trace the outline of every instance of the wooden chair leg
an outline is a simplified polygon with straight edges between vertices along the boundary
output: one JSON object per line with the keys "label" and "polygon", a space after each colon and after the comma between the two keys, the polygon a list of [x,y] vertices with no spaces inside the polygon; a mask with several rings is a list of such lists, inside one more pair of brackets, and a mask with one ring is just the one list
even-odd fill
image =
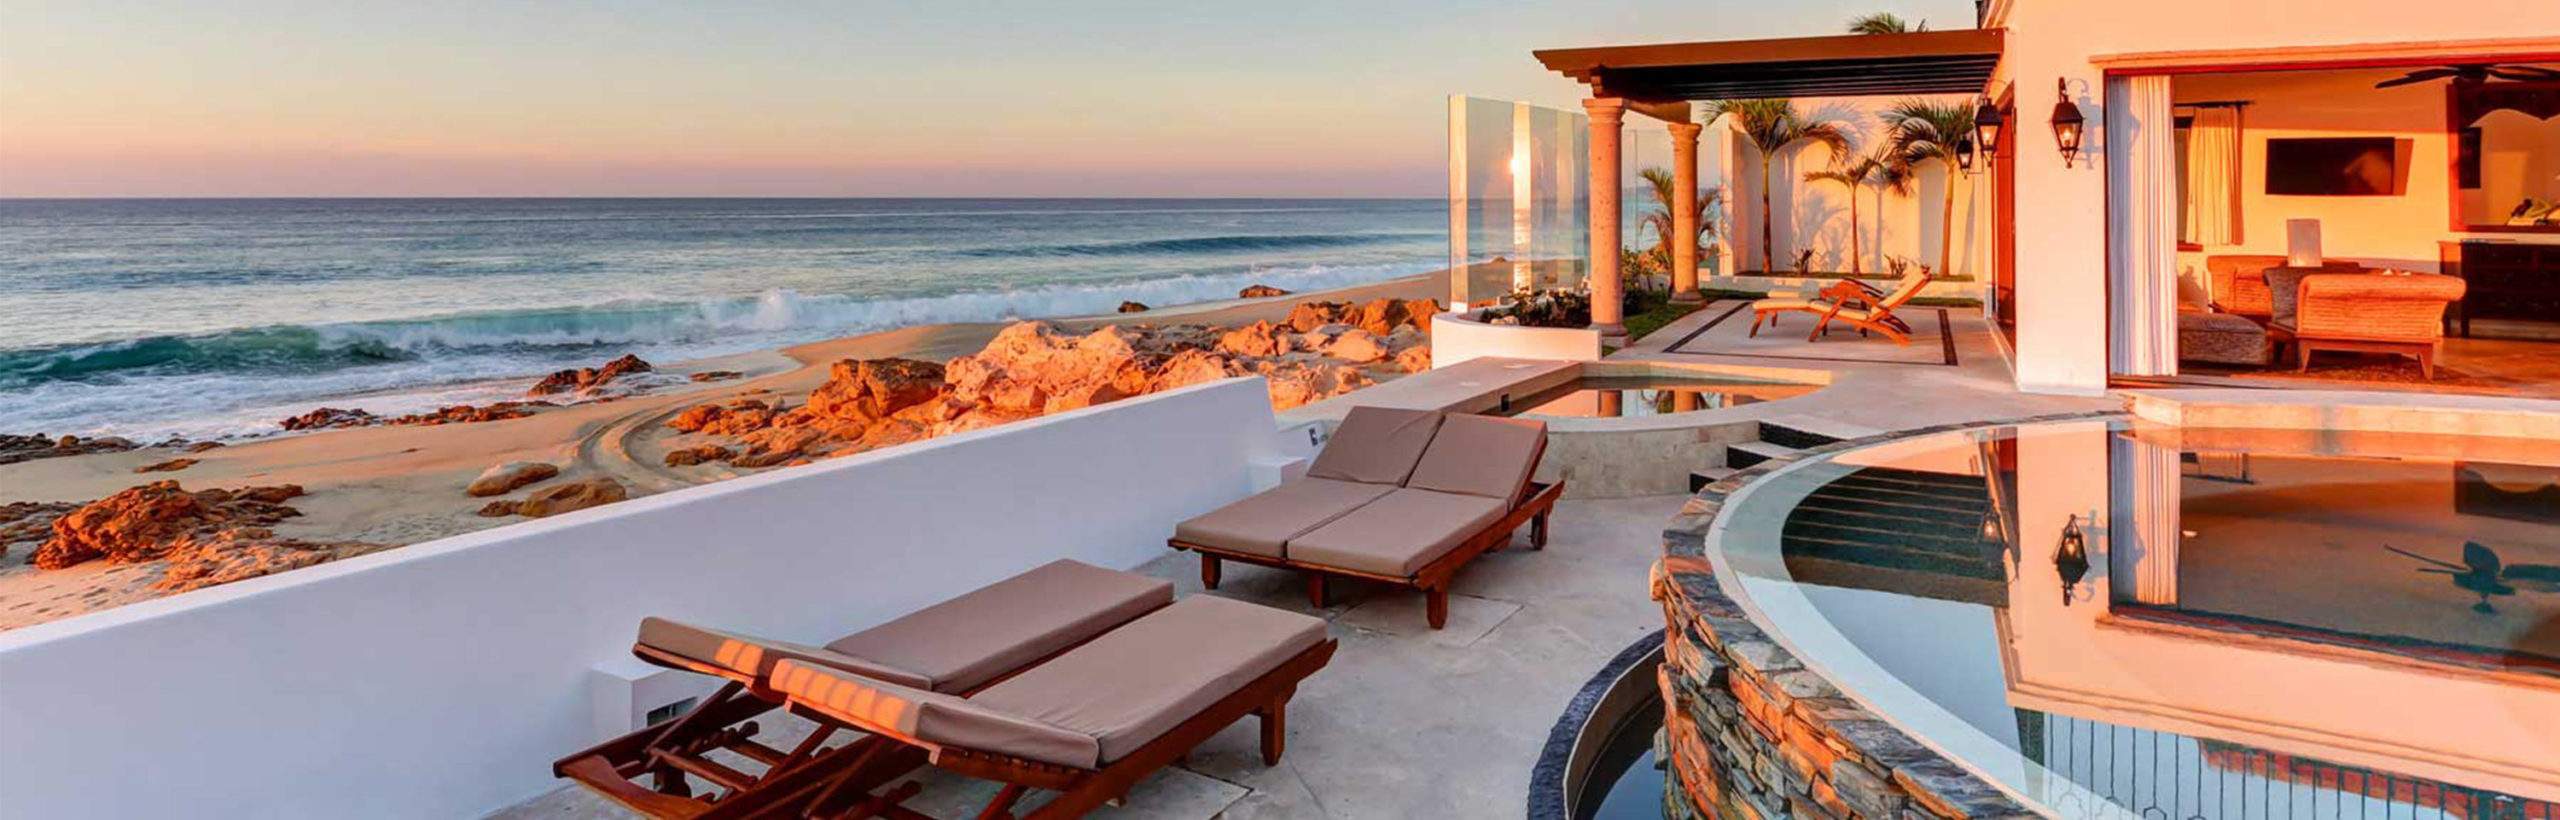
{"label": "wooden chair leg", "polygon": [[1548,541],[1549,533],[1549,513],[1543,511],[1533,516],[1531,520],[1530,545],[1533,550],[1542,550]]}
{"label": "wooden chair leg", "polygon": [[2297,372],[2307,372],[2308,366],[2311,359],[2312,347],[2306,342],[2297,341],[2295,347],[2297,366]]}
{"label": "wooden chair leg", "polygon": [[1213,590],[1218,589],[1222,576],[1222,563],[1218,557],[1203,552],[1200,556],[1200,570],[1202,583],[1205,588]]}
{"label": "wooden chair leg", "polygon": [[1024,794],[1026,787],[1018,784],[1006,784],[978,815],[978,820],[1008,820],[1013,817],[1010,809]]}
{"label": "wooden chair leg", "polygon": [[1310,605],[1315,608],[1321,609],[1327,605],[1327,578],[1320,573],[1308,572],[1306,576],[1306,588]]}
{"label": "wooden chair leg", "polygon": [[1444,629],[1447,620],[1448,610],[1448,593],[1446,587],[1434,587],[1426,590],[1426,613],[1429,627],[1434,630]]}
{"label": "wooden chair leg", "polygon": [[1263,761],[1266,766],[1276,765],[1283,755],[1285,744],[1285,720],[1286,700],[1282,699],[1258,712],[1260,723],[1260,745]]}
{"label": "wooden chair leg", "polygon": [[2430,381],[2434,380],[2435,355],[2433,351],[2421,349],[2416,355],[2422,371],[2422,377],[2426,380]]}

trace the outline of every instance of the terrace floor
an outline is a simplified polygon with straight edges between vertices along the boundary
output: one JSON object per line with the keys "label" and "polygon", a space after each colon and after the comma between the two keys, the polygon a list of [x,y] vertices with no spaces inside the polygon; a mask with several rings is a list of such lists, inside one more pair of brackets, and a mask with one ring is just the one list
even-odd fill
{"label": "terrace floor", "polygon": [[[1686,496],[1561,501],[1545,551],[1527,551],[1525,533],[1509,549],[1480,558],[1456,579],[1446,630],[1427,629],[1420,594],[1337,582],[1332,605],[1321,612],[1342,644],[1330,665],[1304,684],[1290,706],[1288,750],[1276,768],[1260,765],[1254,721],[1244,720],[1200,747],[1184,765],[1163,770],[1131,792],[1124,806],[1092,816],[1162,818],[1517,816],[1525,810],[1530,771],[1553,724],[1573,694],[1616,653],[1662,627],[1662,611],[1647,597],[1648,569],[1660,553],[1661,531]],[[1230,563],[1217,594],[1312,613],[1296,573]],[[621,809],[572,785],[497,814],[510,820],[627,817]],[[995,789],[992,784],[931,773],[926,791],[908,806],[937,817],[971,817]],[[1175,581],[1181,595],[1201,594],[1195,557],[1170,552],[1142,570]],[[808,731],[808,723],[772,712],[767,731],[791,740]]]}

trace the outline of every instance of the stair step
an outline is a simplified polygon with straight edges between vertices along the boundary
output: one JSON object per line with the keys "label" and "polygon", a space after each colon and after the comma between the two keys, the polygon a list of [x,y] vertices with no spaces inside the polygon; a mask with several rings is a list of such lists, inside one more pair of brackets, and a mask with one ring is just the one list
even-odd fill
{"label": "stair step", "polygon": [[[1883,430],[1839,421],[1823,416],[1792,414],[1765,418],[1760,422],[1764,431],[1761,439],[1788,443],[1792,446],[1807,447],[1882,434]],[[1799,436],[1813,443],[1803,444],[1788,440],[1789,436]],[[1781,431],[1776,435],[1770,435],[1767,431],[1773,427]]]}
{"label": "stair step", "polygon": [[1790,455],[1800,452],[1799,448],[1763,441],[1749,441],[1727,445],[1725,466],[1736,469],[1752,467],[1773,458]]}
{"label": "stair step", "polygon": [[1864,525],[1852,522],[1790,520],[1781,534],[1791,543],[1800,537],[1941,555],[1965,555],[1979,552],[1984,542],[1974,530],[1934,531],[1926,528]]}
{"label": "stair step", "polygon": [[1707,486],[1737,472],[1737,469],[1726,467],[1711,467],[1691,472],[1689,479],[1689,492],[1693,494],[1700,492]]}
{"label": "stair step", "polygon": [[1791,537],[1787,538],[1789,556],[1831,561],[1897,570],[1996,580],[2002,577],[1997,550],[1965,554],[1930,553],[1855,542],[1838,541],[1816,537]]}

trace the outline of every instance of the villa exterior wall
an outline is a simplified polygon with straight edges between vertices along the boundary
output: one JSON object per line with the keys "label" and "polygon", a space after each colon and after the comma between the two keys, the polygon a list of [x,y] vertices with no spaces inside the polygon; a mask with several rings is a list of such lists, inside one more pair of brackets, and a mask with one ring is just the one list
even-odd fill
{"label": "villa exterior wall", "polygon": [[[2115,3],[2092,0],[2012,0],[1997,9],[1988,24],[2008,29],[2003,60],[1992,87],[2014,88],[2018,120],[2009,133],[2022,140],[2017,161],[2017,381],[2024,390],[2092,394],[2107,385],[2106,158],[2102,70],[2091,58],[2134,53],[2502,39],[2560,31],[2560,4],[2511,0],[2471,3],[2416,14],[2408,4],[2389,0],[2262,0],[2246,3],[2198,0]],[[2049,126],[2057,76],[2068,82],[2071,96],[2088,118],[2089,150],[2080,162],[2064,167]]]}
{"label": "villa exterior wall", "polygon": [[[1809,145],[1779,155],[1770,172],[1776,269],[1789,270],[1798,251],[1814,249],[1813,271],[1848,271],[1851,251],[1850,192],[1835,182],[1804,182],[1804,174],[1832,167],[1840,158],[1823,146]],[[1909,193],[1880,195],[1870,186],[1857,191],[1858,250],[1863,271],[1887,271],[1886,260],[1897,255],[1934,267],[1939,265],[1943,199],[1951,175],[1940,163],[1929,163],[1913,181]],[[1760,258],[1759,151],[1730,127],[1720,125],[1709,131],[1709,139],[1722,141],[1716,149],[1702,149],[1701,156],[1732,156],[1732,160],[1702,171],[1702,186],[1723,185],[1728,191],[1718,241],[1725,251],[1721,272],[1768,268]],[[1985,278],[1990,266],[1989,221],[1986,176],[1955,174],[1954,251],[1950,265],[1956,274]],[[1796,108],[1806,116],[1840,124],[1850,137],[1850,157],[1860,156],[1890,139],[1890,128],[1882,115],[1903,99],[1892,97],[1798,98]],[[1972,104],[1971,96],[1939,95],[1915,98],[1932,102]]]}
{"label": "villa exterior wall", "polygon": [[626,658],[640,617],[655,614],[796,640],[820,640],[857,630],[1059,557],[1126,569],[1161,555],[1173,523],[1250,492],[1256,465],[1314,449],[1305,435],[1279,435],[1260,378],[1228,380],[815,464],[700,486],[0,633],[0,790],[9,816],[453,817],[482,815],[555,787],[549,761],[598,741],[586,688],[594,665]]}

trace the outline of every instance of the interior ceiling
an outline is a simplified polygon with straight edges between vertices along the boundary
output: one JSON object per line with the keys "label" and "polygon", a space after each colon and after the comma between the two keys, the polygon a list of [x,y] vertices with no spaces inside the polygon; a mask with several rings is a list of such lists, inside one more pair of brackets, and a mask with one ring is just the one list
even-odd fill
{"label": "interior ceiling", "polygon": [[2000,57],[2004,32],[1994,29],[1879,35],[1854,35],[1542,50],[1534,54],[1546,66],[1591,87],[1595,96],[1662,102],[1742,98],[1982,93]]}

